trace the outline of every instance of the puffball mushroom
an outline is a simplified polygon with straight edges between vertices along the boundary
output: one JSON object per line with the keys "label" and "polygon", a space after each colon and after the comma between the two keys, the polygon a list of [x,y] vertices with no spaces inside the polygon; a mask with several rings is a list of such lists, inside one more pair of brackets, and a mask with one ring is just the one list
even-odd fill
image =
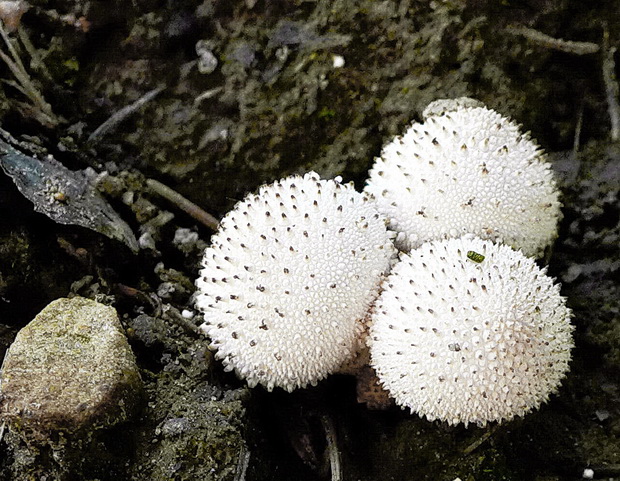
{"label": "puffball mushroom", "polygon": [[378,294],[379,286],[396,252],[385,220],[368,197],[355,191],[352,184],[341,184],[339,180],[322,180],[313,172],[302,176],[292,176],[260,188],[256,195],[249,195],[221,220],[219,231],[212,237],[212,245],[206,249],[200,274],[196,304],[204,313],[205,322],[201,327],[211,339],[217,358],[222,360],[226,370],[234,370],[253,387],[259,383],[271,391],[276,385],[289,391],[317,382],[354,356],[360,346],[368,311]]}
{"label": "puffball mushroom", "polygon": [[433,101],[424,111],[425,123],[413,123],[406,133],[386,145],[370,171],[365,191],[376,197],[380,211],[389,218],[390,228],[398,232],[397,244],[400,249],[407,251],[420,245],[425,241],[459,237],[468,233],[507,244],[531,256],[541,257],[557,236],[557,227],[560,216],[560,201],[550,166],[538,145],[530,139],[528,134],[521,134],[518,125],[472,98]]}
{"label": "puffball mushroom", "polygon": [[508,247],[470,236],[461,238],[429,242],[408,254],[403,254],[393,269],[376,304],[368,340],[372,364],[381,382],[398,404],[431,420],[444,420],[450,424],[469,423],[485,424],[490,421],[508,420],[536,408],[557,390],[568,369],[572,340],[571,311],[566,306],[558,285],[531,259]]}

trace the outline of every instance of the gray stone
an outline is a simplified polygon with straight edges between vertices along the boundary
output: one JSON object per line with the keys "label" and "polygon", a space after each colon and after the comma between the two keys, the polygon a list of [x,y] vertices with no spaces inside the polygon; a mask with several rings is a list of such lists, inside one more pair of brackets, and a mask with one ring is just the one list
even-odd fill
{"label": "gray stone", "polygon": [[27,441],[42,442],[53,432],[62,432],[72,434],[110,426],[128,420],[136,410],[141,396],[142,383],[136,363],[114,308],[80,297],[56,299],[46,307],[26,326],[19,332],[6,354],[0,375],[0,419]]}

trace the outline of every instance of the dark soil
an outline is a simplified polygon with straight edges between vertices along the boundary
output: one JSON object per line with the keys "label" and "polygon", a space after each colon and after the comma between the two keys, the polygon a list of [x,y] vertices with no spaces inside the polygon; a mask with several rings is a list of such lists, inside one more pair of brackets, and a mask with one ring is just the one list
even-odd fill
{"label": "dark soil", "polygon": [[[578,55],[515,33],[515,25],[535,29],[555,38],[601,45],[606,31],[608,46],[620,45],[620,13],[615,2],[570,2],[566,0],[484,1],[206,0],[202,2],[145,0],[100,2],[34,0],[19,23],[35,49],[29,52],[17,31],[9,34],[33,83],[50,108],[19,91],[12,71],[0,61],[0,112],[2,129],[16,138],[15,149],[43,160],[48,153],[69,170],[82,171],[135,236],[139,251],[121,236],[114,239],[91,225],[63,225],[36,211],[10,178],[0,169],[0,357],[20,330],[50,301],[74,293],[116,306],[143,374],[147,398],[139,417],[80,445],[79,461],[62,440],[34,449],[6,430],[0,445],[0,479],[117,480],[304,480],[331,479],[325,464],[325,418],[331,423],[341,453],[343,480],[577,480],[590,467],[596,479],[620,479],[620,144],[610,141],[609,99],[603,77],[604,52]],[[211,359],[206,340],[193,329],[200,321],[191,300],[202,252],[212,231],[149,189],[146,178],[162,181],[218,219],[247,192],[286,175],[314,170],[326,178],[341,175],[361,187],[371,163],[385,142],[406,128],[432,99],[471,96],[521,123],[549,153],[563,194],[564,216],[548,269],[560,282],[574,314],[576,348],[568,377],[547,405],[521,419],[482,428],[431,423],[400,410],[372,411],[356,402],[354,378],[336,376],[311,389],[288,394],[248,388]],[[103,131],[96,127],[155,88],[162,90],[120,122]],[[52,201],[66,202],[62,192],[52,191]]]}

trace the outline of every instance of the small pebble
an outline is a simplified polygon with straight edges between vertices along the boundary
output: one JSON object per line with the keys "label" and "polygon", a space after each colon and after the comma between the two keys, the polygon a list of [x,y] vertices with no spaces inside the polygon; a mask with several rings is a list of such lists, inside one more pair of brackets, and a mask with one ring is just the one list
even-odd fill
{"label": "small pebble", "polygon": [[345,64],[345,60],[343,56],[339,55],[333,55],[333,68],[340,68],[344,66]]}

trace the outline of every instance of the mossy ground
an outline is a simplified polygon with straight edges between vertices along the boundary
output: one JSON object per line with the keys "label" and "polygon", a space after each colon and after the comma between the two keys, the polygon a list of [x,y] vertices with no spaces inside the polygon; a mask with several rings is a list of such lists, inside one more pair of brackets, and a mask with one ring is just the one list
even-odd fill
{"label": "mossy ground", "polygon": [[[588,465],[614,479],[620,459],[620,327],[618,244],[620,233],[618,146],[610,143],[607,101],[602,79],[601,54],[579,56],[539,45],[506,30],[511,23],[534,28],[554,37],[602,44],[602,32],[607,27],[611,46],[620,42],[620,15],[614,2],[585,3],[554,0],[511,2],[327,0],[307,1],[176,1],[93,2],[37,0],[21,20],[51,76],[33,68],[30,72],[61,122],[53,128],[40,122],[19,92],[6,83],[0,95],[4,129],[47,150],[69,168],[108,172],[98,185],[146,247],[136,256],[117,243],[82,229],[60,226],[37,214],[0,172],[0,317],[2,344],[51,300],[72,291],[116,304],[145,378],[147,397],[141,416],[124,428],[123,435],[100,433],[117,470],[106,473],[85,447],[76,472],[68,473],[50,453],[48,475],[60,479],[200,479],[313,480],[321,477],[321,454],[326,444],[318,421],[323,415],[332,420],[342,454],[344,480],[393,480],[577,480]],[[373,412],[355,402],[353,381],[338,377],[294,396],[245,390],[242,384],[211,361],[204,342],[179,313],[191,306],[191,288],[201,252],[211,232],[145,188],[144,176],[160,179],[218,217],[258,184],[313,169],[325,176],[341,175],[361,187],[367,170],[385,141],[402,131],[432,99],[467,95],[474,97],[522,123],[551,155],[564,196],[564,221],[548,269],[559,280],[575,314],[576,346],[572,368],[558,395],[536,413],[496,427],[450,428],[399,411]],[[106,135],[88,143],[88,136],[108,117],[156,87],[166,89]],[[27,479],[27,452],[14,460],[1,442],[0,479]],[[199,73],[196,43],[203,39],[218,63],[212,73]],[[344,67],[334,67],[334,55],[344,58]],[[1,78],[10,79],[12,73],[1,65]],[[179,227],[199,237],[179,236]],[[576,135],[581,147],[573,154]]]}

